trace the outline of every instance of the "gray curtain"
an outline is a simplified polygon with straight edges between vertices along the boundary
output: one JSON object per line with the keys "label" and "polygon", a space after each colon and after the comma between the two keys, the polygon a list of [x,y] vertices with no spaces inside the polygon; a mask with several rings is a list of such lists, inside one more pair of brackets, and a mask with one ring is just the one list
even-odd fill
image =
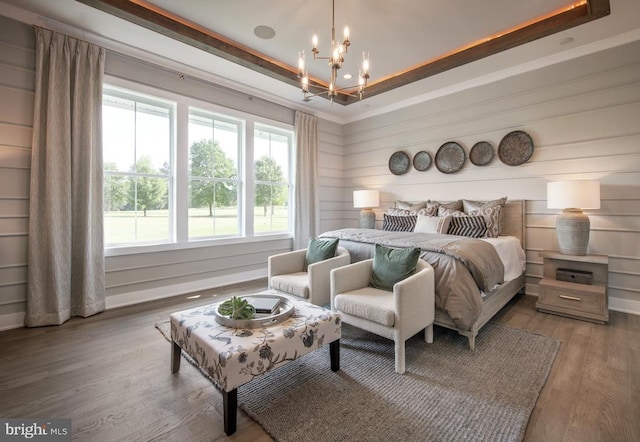
{"label": "gray curtain", "polygon": [[104,279],[102,165],[102,89],[105,53],[104,49],[36,26],[36,84],[33,131],[30,192],[29,243],[26,326],[59,325],[73,316],[89,316],[104,310]]}
{"label": "gray curtain", "polygon": [[319,232],[319,194],[318,171],[318,141],[317,118],[296,110],[295,119],[296,153],[296,174],[294,228],[294,239],[293,246],[294,250],[306,247],[310,238],[316,236]]}

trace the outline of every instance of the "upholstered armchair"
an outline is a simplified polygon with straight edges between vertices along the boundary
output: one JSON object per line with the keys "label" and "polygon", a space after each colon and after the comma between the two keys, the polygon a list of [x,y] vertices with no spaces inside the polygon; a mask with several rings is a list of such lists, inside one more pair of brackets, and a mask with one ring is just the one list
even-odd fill
{"label": "upholstered armchair", "polygon": [[268,282],[269,288],[278,290],[306,300],[310,303],[321,306],[328,306],[330,302],[330,273],[333,269],[350,264],[350,254],[345,248],[337,247],[335,256],[306,266],[307,249],[301,249],[276,255],[270,256],[268,260]]}
{"label": "upholstered armchair", "polygon": [[393,292],[369,286],[373,267],[373,258],[335,269],[331,273],[331,308],[340,313],[343,322],[395,341],[395,371],[400,374],[405,373],[405,341],[420,331],[425,330],[425,342],[433,343],[433,324],[435,312],[434,283],[434,271],[430,264],[422,260],[418,260],[415,273],[393,285]]}

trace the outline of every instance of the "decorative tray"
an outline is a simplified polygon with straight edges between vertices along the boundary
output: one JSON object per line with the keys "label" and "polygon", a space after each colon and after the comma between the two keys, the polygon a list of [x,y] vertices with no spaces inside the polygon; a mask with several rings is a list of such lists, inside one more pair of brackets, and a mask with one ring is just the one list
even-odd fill
{"label": "decorative tray", "polygon": [[403,151],[397,151],[390,156],[389,163],[389,168],[392,173],[396,175],[401,175],[407,173],[411,164],[410,159],[407,153]]}
{"label": "decorative tray", "polygon": [[462,146],[455,142],[446,142],[438,150],[435,157],[435,164],[438,170],[447,174],[456,172],[462,168],[466,159],[466,155]]}
{"label": "decorative tray", "polygon": [[280,298],[280,303],[275,312],[271,313],[256,313],[252,319],[235,320],[229,317],[221,315],[217,310],[222,302],[216,305],[214,309],[214,314],[216,322],[226,327],[242,329],[251,329],[268,327],[283,322],[293,315],[294,311],[294,305],[292,300],[283,296],[272,294],[252,294],[239,297],[244,298]]}
{"label": "decorative tray", "polygon": [[516,130],[518,131],[513,131],[504,136],[499,145],[498,150],[498,154],[500,159],[505,165],[516,166],[523,164],[529,160],[533,154],[534,148],[533,140],[527,132]]}
{"label": "decorative tray", "polygon": [[484,141],[480,141],[474,145],[471,149],[469,156],[471,163],[477,166],[483,166],[487,164],[493,159],[494,153],[493,146],[488,142]]}

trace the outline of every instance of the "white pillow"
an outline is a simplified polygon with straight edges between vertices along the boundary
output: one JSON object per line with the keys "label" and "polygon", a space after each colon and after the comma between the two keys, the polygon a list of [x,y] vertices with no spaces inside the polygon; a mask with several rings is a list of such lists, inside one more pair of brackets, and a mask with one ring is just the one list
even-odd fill
{"label": "white pillow", "polygon": [[432,216],[418,215],[418,217],[414,228],[414,232],[425,233],[429,233],[446,234],[449,228],[452,216],[445,216],[441,217],[437,216]]}

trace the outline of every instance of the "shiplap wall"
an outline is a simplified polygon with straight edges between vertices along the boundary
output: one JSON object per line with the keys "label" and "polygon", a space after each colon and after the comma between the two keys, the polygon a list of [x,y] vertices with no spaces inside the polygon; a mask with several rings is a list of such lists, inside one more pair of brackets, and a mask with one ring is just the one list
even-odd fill
{"label": "shiplap wall", "polygon": [[32,28],[21,23],[0,16],[0,329],[4,323],[12,324],[21,322],[25,308],[26,286],[30,166],[32,135],[35,72],[35,40]]}
{"label": "shiplap wall", "polygon": [[[21,326],[25,309],[28,227],[30,162],[34,94],[35,42],[31,26],[0,15],[0,329]],[[292,240],[281,236],[271,239],[263,237],[256,241],[234,242],[149,253],[134,253],[106,257],[107,308],[113,307],[266,276],[267,256],[292,249]],[[186,77],[181,80],[177,73],[121,54],[108,52],[105,69],[108,75],[151,86],[281,122],[293,124],[295,114],[292,109],[216,85],[198,78]],[[321,230],[327,230],[343,219],[339,212],[331,209],[333,203],[341,199],[342,187],[341,151],[342,147],[342,126],[322,119],[319,123],[319,161],[321,205]]]}
{"label": "shiplap wall", "polygon": [[[537,293],[537,284],[542,274],[542,261],[538,254],[540,250],[557,248],[555,225],[557,211],[546,209],[546,182],[563,179],[593,179],[601,181],[602,209],[589,211],[592,228],[589,253],[610,255],[609,291],[611,308],[640,313],[640,43],[636,42],[610,50],[436,99],[404,109],[349,124],[344,129],[345,156],[344,161],[345,191],[343,195],[344,226],[357,225],[358,213],[352,207],[351,190],[358,188],[379,188],[383,205],[377,210],[378,226],[384,210],[396,200],[492,199],[504,196],[526,200],[527,288],[529,293]],[[490,141],[496,150],[502,137],[513,130],[524,130],[533,137],[535,148],[532,158],[525,164],[515,167],[505,165],[496,157],[488,166],[474,166],[468,160],[460,171],[452,174],[443,174],[433,167],[423,173],[412,169],[405,175],[397,176],[389,173],[388,160],[393,152],[402,150],[412,155],[424,149],[434,158],[439,146],[448,141],[458,141],[468,152],[477,141]]]}

